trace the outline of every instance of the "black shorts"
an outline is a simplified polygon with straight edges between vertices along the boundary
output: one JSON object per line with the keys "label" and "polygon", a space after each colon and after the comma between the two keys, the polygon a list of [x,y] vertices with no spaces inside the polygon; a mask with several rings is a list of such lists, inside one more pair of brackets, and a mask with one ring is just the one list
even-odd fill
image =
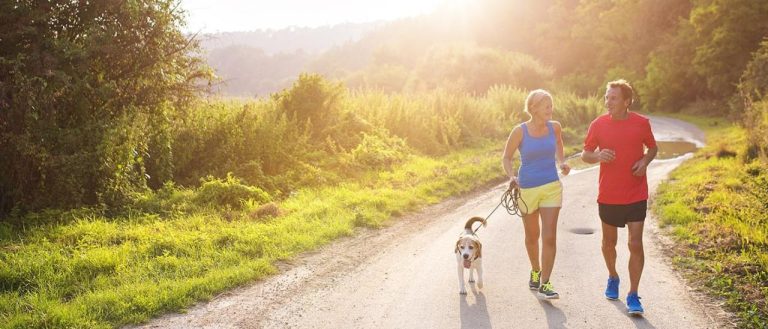
{"label": "black shorts", "polygon": [[618,227],[624,227],[627,222],[631,222],[644,221],[646,216],[647,206],[647,200],[643,200],[635,203],[623,205],[603,204],[598,202],[599,208],[599,215],[602,221],[607,224]]}

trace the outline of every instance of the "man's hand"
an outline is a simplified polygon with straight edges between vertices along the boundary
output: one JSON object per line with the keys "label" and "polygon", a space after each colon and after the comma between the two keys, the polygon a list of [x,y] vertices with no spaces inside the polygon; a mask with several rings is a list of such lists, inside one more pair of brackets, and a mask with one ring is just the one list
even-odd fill
{"label": "man's hand", "polygon": [[610,149],[602,149],[597,153],[599,162],[610,162],[614,160],[615,158],[615,151]]}
{"label": "man's hand", "polygon": [[567,163],[563,162],[559,167],[563,176],[567,176],[569,173],[571,169],[569,165]]}
{"label": "man's hand", "polygon": [[642,176],[646,175],[647,164],[645,160],[646,159],[639,159],[632,167],[632,174],[635,176]]}

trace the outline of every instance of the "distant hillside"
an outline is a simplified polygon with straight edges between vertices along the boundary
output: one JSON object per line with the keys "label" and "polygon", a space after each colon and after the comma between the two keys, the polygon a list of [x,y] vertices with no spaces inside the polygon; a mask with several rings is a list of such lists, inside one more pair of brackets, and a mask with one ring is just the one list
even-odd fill
{"label": "distant hillside", "polygon": [[237,32],[225,32],[206,34],[199,36],[203,48],[210,51],[219,48],[225,48],[229,46],[246,46],[260,49],[269,56],[279,53],[290,53],[300,50],[309,53],[319,53],[325,51],[333,46],[360,39],[363,35],[379,26],[383,22],[371,22],[369,23],[348,23],[314,28],[302,27],[293,27],[277,30],[264,30]]}
{"label": "distant hillside", "polygon": [[278,30],[263,30],[243,32],[223,32],[198,36],[209,64],[223,81],[214,90],[226,96],[264,96],[289,86],[301,72],[305,71],[308,64],[330,49],[356,42],[369,32],[380,26],[384,22],[373,22],[371,23],[351,23],[313,28],[295,27]]}
{"label": "distant hillside", "polygon": [[221,48],[217,48],[209,52],[207,56],[209,65],[215,69],[222,82],[215,87],[214,91],[226,96],[240,96],[261,97],[290,86],[311,60],[317,56],[301,51],[269,55],[259,48],[237,45],[232,45]]}

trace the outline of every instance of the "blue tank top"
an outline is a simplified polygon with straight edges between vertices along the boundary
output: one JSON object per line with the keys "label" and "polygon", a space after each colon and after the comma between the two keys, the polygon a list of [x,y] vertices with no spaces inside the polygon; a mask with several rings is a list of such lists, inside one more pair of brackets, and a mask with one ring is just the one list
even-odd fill
{"label": "blue tank top", "polygon": [[520,188],[530,188],[543,185],[558,180],[555,157],[556,151],[556,143],[554,133],[554,129],[551,122],[547,122],[548,135],[540,137],[534,137],[530,136],[526,123],[522,123],[523,133],[523,138],[520,145],[521,163],[518,173]]}

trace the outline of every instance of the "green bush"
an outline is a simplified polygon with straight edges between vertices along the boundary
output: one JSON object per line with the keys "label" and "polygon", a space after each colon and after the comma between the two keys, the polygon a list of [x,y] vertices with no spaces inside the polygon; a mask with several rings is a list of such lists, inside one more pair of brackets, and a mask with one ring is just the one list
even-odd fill
{"label": "green bush", "polygon": [[148,191],[144,193],[136,195],[132,207],[136,208],[142,212],[169,215],[176,213],[187,213],[194,209],[194,204],[192,200],[195,192],[191,189],[177,186],[172,182],[168,181],[160,188],[154,191]]}
{"label": "green bush", "polygon": [[381,131],[374,134],[365,134],[361,143],[351,152],[354,160],[357,164],[370,168],[388,168],[395,164],[399,163],[406,159],[409,152],[405,141],[398,137],[394,136],[389,136],[385,131]]}
{"label": "green bush", "polygon": [[234,209],[241,209],[245,201],[251,199],[256,201],[261,204],[272,201],[270,195],[259,188],[242,184],[240,180],[228,174],[225,180],[212,177],[208,177],[203,181],[202,185],[193,200],[198,204],[205,206],[212,206],[215,208],[222,208],[226,207]]}
{"label": "green bush", "polygon": [[291,88],[273,95],[273,99],[278,105],[279,109],[285,113],[289,119],[293,120],[300,125],[308,124],[313,136],[319,137],[337,122],[342,112],[342,106],[347,90],[341,83],[328,81],[318,74],[301,74]]}

